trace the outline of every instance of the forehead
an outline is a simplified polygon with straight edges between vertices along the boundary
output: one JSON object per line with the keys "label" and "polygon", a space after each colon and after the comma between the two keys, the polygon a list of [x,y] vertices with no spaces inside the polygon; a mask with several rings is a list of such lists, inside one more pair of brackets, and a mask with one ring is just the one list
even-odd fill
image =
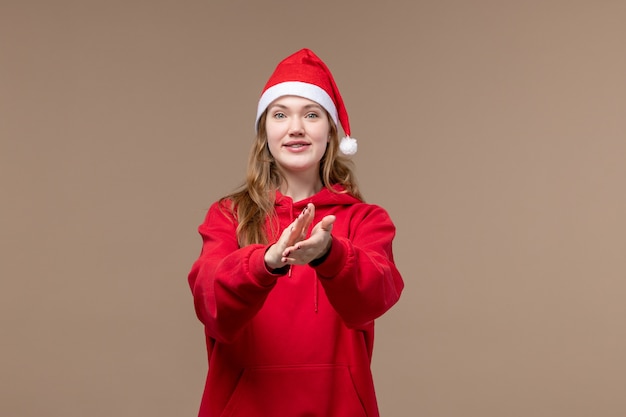
{"label": "forehead", "polygon": [[282,96],[273,101],[268,107],[298,108],[312,108],[310,107],[319,108],[323,107],[318,103],[309,99],[302,97],[290,95],[285,95],[287,96]]}

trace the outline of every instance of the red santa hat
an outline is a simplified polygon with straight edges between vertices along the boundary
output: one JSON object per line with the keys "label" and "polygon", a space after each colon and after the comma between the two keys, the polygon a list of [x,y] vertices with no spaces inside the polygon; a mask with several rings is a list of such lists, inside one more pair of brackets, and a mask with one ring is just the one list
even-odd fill
{"label": "red santa hat", "polygon": [[330,71],[323,61],[308,49],[303,49],[289,56],[280,62],[277,66],[264,88],[258,104],[256,120],[256,126],[258,130],[258,123],[262,114],[273,101],[282,96],[291,95],[302,97],[314,101],[322,106],[329,114],[338,127],[340,123],[346,136],[341,139],[340,150],[347,155],[352,155],[356,153],[357,149],[356,139],[350,137],[350,128],[348,115],[342,98]]}

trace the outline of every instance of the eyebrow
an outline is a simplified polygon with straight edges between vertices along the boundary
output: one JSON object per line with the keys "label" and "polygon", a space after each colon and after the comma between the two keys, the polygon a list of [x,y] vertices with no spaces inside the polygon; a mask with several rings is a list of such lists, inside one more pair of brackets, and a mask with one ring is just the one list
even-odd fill
{"label": "eyebrow", "polygon": [[[308,104],[304,106],[303,105],[303,109],[312,109],[310,108],[318,109],[322,109],[324,108],[320,105],[316,104]],[[279,103],[276,103],[272,105],[271,104],[270,108],[274,108],[276,107],[282,109],[286,109],[289,107]]]}

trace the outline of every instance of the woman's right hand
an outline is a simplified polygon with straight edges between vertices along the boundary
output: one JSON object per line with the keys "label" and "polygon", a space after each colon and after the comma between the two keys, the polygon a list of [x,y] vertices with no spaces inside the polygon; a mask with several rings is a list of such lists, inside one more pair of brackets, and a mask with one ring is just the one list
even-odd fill
{"label": "woman's right hand", "polygon": [[300,214],[288,227],[283,230],[280,237],[277,242],[269,247],[265,254],[264,260],[267,267],[271,270],[278,269],[285,266],[287,262],[283,254],[286,248],[293,246],[296,243],[305,239],[312,222],[315,213],[313,204],[309,203]]}

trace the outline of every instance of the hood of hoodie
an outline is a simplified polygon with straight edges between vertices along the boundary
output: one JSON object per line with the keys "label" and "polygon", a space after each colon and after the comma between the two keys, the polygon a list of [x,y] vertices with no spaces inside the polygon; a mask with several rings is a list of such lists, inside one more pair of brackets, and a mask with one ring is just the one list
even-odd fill
{"label": "hood of hoodie", "polygon": [[289,197],[284,195],[278,191],[276,193],[275,205],[278,211],[282,211],[278,208],[292,208],[297,211],[303,209],[307,204],[312,203],[317,209],[326,206],[335,206],[342,205],[346,206],[361,203],[362,201],[347,193],[344,187],[340,185],[333,185],[332,189],[325,187],[314,195],[308,198],[295,202]]}

